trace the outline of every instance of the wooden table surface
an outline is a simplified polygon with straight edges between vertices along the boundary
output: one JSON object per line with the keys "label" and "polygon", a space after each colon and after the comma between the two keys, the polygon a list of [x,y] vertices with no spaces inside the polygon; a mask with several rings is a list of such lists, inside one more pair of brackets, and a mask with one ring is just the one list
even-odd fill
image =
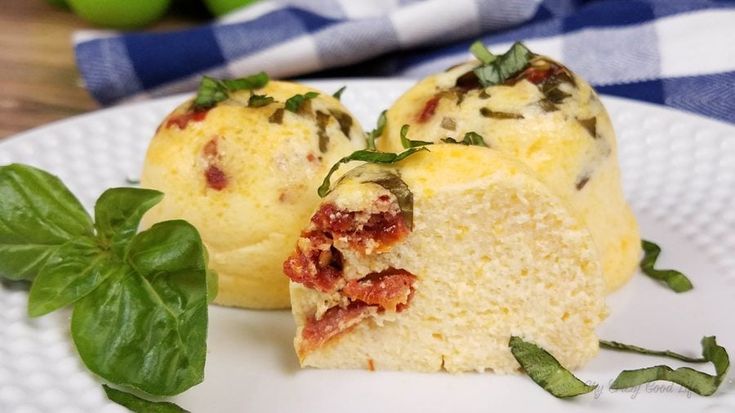
{"label": "wooden table surface", "polygon": [[[84,89],[75,64],[71,38],[74,30],[94,28],[76,16],[72,12],[54,7],[41,0],[2,0],[0,20],[0,139],[25,130],[53,121],[96,109],[98,105]],[[199,23],[208,17],[202,9],[192,10],[175,10],[148,30],[164,30]]]}

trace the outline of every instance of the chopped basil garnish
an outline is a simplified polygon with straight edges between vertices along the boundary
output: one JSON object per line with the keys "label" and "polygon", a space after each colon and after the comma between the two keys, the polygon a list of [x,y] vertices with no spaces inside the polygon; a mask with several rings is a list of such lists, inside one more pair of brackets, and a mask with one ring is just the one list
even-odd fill
{"label": "chopped basil garnish", "polygon": [[248,104],[249,107],[261,107],[266,106],[274,102],[274,98],[270,96],[253,94],[249,97]]}
{"label": "chopped basil garnish", "polygon": [[361,150],[354,152],[350,155],[342,158],[336,163],[331,168],[318,189],[318,196],[323,197],[330,193],[331,187],[330,180],[333,173],[337,171],[340,165],[353,161],[361,161],[378,164],[392,164],[400,161],[417,152],[428,149],[423,146],[418,148],[410,148],[400,153],[380,152],[369,150]]}
{"label": "chopped basil garnish", "polygon": [[723,382],[729,368],[729,357],[725,349],[718,345],[714,336],[702,338],[702,354],[705,361],[710,362],[714,365],[716,374],[714,376],[688,367],[673,369],[669,366],[661,365],[635,370],[626,370],[619,374],[611,385],[611,389],[622,389],[660,380],[676,383],[702,396],[709,396],[715,393],[719,386]]}
{"label": "chopped basil garnish", "polygon": [[335,92],[334,92],[332,96],[338,100],[341,100],[341,96],[346,89],[346,86],[343,86],[340,88]]}
{"label": "chopped basil garnish", "polygon": [[271,115],[268,119],[269,123],[280,124],[282,124],[283,120],[284,110],[283,108],[277,108]]}
{"label": "chopped basil garnish", "polygon": [[492,63],[497,57],[491,53],[481,40],[476,40],[470,47],[470,52],[479,60],[485,65]]}
{"label": "chopped basil garnish", "polygon": [[408,124],[404,124],[400,131],[400,135],[402,146],[406,149],[427,145],[431,145],[433,142],[424,141],[416,140],[411,140],[406,137],[410,128]]}
{"label": "chopped basil garnish", "polygon": [[269,78],[265,72],[261,72],[247,77],[236,79],[218,79],[207,76],[202,77],[197,94],[192,105],[194,110],[204,110],[213,107],[218,103],[228,99],[230,92],[241,90],[253,90],[261,88],[268,84]]}
{"label": "chopped basil garnish", "polygon": [[298,113],[304,103],[308,100],[316,98],[319,94],[316,92],[308,92],[304,94],[297,94],[288,99],[285,103],[285,109],[294,113]]}
{"label": "chopped basil garnish", "polygon": [[471,131],[472,132],[467,132],[464,136],[463,140],[458,141],[450,137],[445,138],[440,140],[443,142],[446,143],[456,144],[471,145],[478,146],[489,147],[484,140],[482,136],[475,132]]}
{"label": "chopped basil garnish", "polygon": [[601,348],[625,352],[629,352],[650,355],[667,357],[680,360],[685,362],[698,363],[707,362],[706,358],[695,358],[683,355],[667,350],[652,350],[633,345],[630,345],[614,341],[599,340],[599,343]]}
{"label": "chopped basil garnish", "polygon": [[136,388],[154,395],[175,395],[202,381],[206,352],[208,281],[206,251],[196,229],[185,221],[178,220],[162,222],[141,233],[136,233],[141,217],[164,197],[159,191],[135,188],[114,188],[106,191],[96,200],[94,221],[59,179],[41,170],[26,165],[15,164],[0,167],[0,278],[32,280],[28,304],[29,315],[39,316],[73,304],[71,335],[81,359],[91,371],[114,384]]}
{"label": "chopped basil garnish", "polygon": [[588,385],[573,375],[570,371],[565,368],[549,353],[535,344],[525,341],[519,337],[513,336],[509,340],[509,345],[511,352],[515,358],[523,368],[526,373],[535,383],[554,396],[560,398],[566,398],[588,393],[594,390],[597,386]]}
{"label": "chopped basil garnish", "polygon": [[413,194],[408,186],[400,177],[396,172],[388,172],[385,177],[383,177],[369,181],[379,185],[393,194],[396,198],[403,217],[404,221],[409,229],[413,230]]}
{"label": "chopped basil garnish", "polygon": [[502,119],[524,119],[524,116],[520,114],[506,112],[496,111],[491,110],[485,107],[481,107],[479,111],[482,116],[487,118]]}
{"label": "chopped basil garnish", "polygon": [[[474,73],[476,74],[482,86],[486,87],[494,85],[500,84],[511,78],[525,68],[533,55],[521,42],[515,42],[508,51],[487,63],[484,63],[480,66],[474,69]],[[484,58],[488,57],[480,53]]]}
{"label": "chopped basil garnish", "polygon": [[685,292],[693,289],[693,285],[685,275],[679,271],[670,269],[664,270],[655,269],[654,267],[662,249],[656,244],[650,241],[642,240],[642,247],[644,252],[644,256],[640,263],[640,268],[646,275],[667,285],[669,288],[678,293]]}
{"label": "chopped basil garnish", "polygon": [[375,139],[382,135],[386,125],[387,121],[386,115],[387,111],[383,110],[380,114],[377,121],[377,125],[375,129],[368,133],[366,137],[366,141],[367,149],[374,151],[376,150]]}
{"label": "chopped basil garnish", "polygon": [[126,392],[112,388],[106,385],[102,385],[103,388],[109,400],[110,400],[122,406],[135,413],[188,413],[190,412],[173,403],[169,402],[156,402],[147,400]]}
{"label": "chopped basil garnish", "polygon": [[592,118],[584,119],[577,119],[577,120],[582,127],[589,133],[591,137],[596,138],[597,138],[596,129],[596,117],[590,117]]}

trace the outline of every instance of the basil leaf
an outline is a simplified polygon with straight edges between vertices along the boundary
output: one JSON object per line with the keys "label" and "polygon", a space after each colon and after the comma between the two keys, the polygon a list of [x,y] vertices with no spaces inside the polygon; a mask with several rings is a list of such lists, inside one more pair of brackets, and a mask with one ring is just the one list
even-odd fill
{"label": "basil leaf", "polygon": [[173,403],[169,402],[156,402],[147,400],[126,392],[112,388],[106,385],[102,385],[108,399],[122,406],[135,413],[188,413],[188,411]]}
{"label": "basil leaf", "polygon": [[338,100],[341,100],[341,96],[346,89],[346,86],[343,86],[340,88],[335,92],[334,92],[332,96]]}
{"label": "basil leaf", "polygon": [[44,171],[27,165],[11,164],[0,168],[0,277],[12,280],[33,280],[51,255],[69,240],[92,235],[93,227],[91,219],[80,203],[62,182],[56,177]]}
{"label": "basil leaf", "polygon": [[570,371],[565,368],[549,353],[540,347],[532,343],[525,341],[519,337],[515,336],[511,336],[509,344],[512,354],[532,380],[545,390],[554,396],[560,398],[566,398],[588,393],[594,390],[597,386],[588,385],[573,375]]}
{"label": "basil leaf", "polygon": [[298,113],[304,103],[308,100],[315,98],[319,95],[317,92],[308,92],[304,94],[297,94],[288,99],[285,103],[285,109],[294,113]]}
{"label": "basil leaf", "polygon": [[521,42],[515,42],[507,52],[488,63],[480,66],[474,70],[482,86],[486,87],[502,83],[509,79],[522,70],[528,65],[533,54]]}
{"label": "basil leaf", "polygon": [[340,165],[346,163],[353,161],[363,161],[378,164],[389,164],[396,163],[419,151],[428,150],[425,146],[418,148],[411,148],[399,153],[379,152],[368,150],[362,150],[354,152],[351,155],[344,157],[334,164],[324,179],[317,192],[320,197],[324,197],[329,193],[331,188],[330,179],[333,173],[337,171]]}
{"label": "basil leaf", "polygon": [[371,131],[367,136],[366,141],[367,149],[372,151],[376,151],[375,139],[381,136],[383,133],[387,123],[387,118],[386,116],[387,110],[383,110],[378,117],[377,124],[376,128]]}
{"label": "basil leaf", "polygon": [[433,142],[422,141],[416,140],[411,140],[407,138],[408,131],[410,127],[408,124],[404,124],[400,131],[400,135],[402,146],[406,149],[433,144]]}
{"label": "basil leaf", "polygon": [[662,249],[656,244],[650,241],[642,240],[642,247],[644,252],[644,256],[640,263],[640,268],[646,275],[667,285],[669,288],[678,293],[685,292],[694,288],[691,282],[683,273],[671,269],[665,270],[659,270],[654,267]]}
{"label": "basil leaf", "polygon": [[183,221],[167,221],[156,225],[132,238],[121,270],[75,304],[72,317],[72,337],[83,361],[88,368],[108,381],[142,390],[150,394],[163,395],[177,394],[202,381],[206,350],[207,306],[206,264],[204,250],[198,233],[194,227]]}
{"label": "basil leaf", "polygon": [[237,79],[226,79],[222,80],[206,76],[202,77],[197,93],[192,105],[194,110],[205,110],[215,106],[216,104],[229,98],[229,93],[234,91],[243,90],[252,90],[264,87],[270,81],[268,76],[265,72],[261,72],[254,75]]}
{"label": "basil leaf", "polygon": [[379,185],[393,194],[396,198],[404,221],[409,229],[409,230],[413,230],[413,194],[408,186],[400,177],[396,172],[388,172],[385,176],[368,181]]}
{"label": "basil leaf", "polygon": [[702,396],[709,396],[715,393],[719,386],[723,382],[729,368],[729,357],[725,349],[718,345],[714,336],[702,338],[702,354],[704,359],[714,365],[716,374],[714,376],[686,367],[674,369],[665,365],[661,365],[635,370],[626,370],[620,373],[611,385],[611,389],[622,389],[660,380],[676,383]]}
{"label": "basil leaf", "polygon": [[253,94],[249,97],[248,102],[248,107],[263,107],[268,105],[274,102],[274,98],[270,96]]}
{"label": "basil leaf", "polygon": [[486,65],[492,63],[497,57],[489,51],[487,47],[483,43],[481,40],[476,40],[470,47],[470,52],[481,62]]}
{"label": "basil leaf", "polygon": [[601,348],[620,351],[650,355],[667,357],[680,360],[685,362],[696,363],[708,362],[705,358],[695,358],[683,355],[667,350],[652,350],[641,347],[626,344],[614,341],[610,341],[600,340],[599,343]]}
{"label": "basil leaf", "polygon": [[458,144],[478,146],[489,147],[485,142],[482,136],[475,132],[467,132],[464,136],[463,141],[458,141],[450,137],[445,138],[440,140],[445,143]]}
{"label": "basil leaf", "polygon": [[113,188],[105,191],[98,199],[95,206],[95,227],[97,231],[97,235],[103,245],[108,246],[121,258],[124,254],[124,248],[135,235],[141,219],[146,212],[163,199],[163,193],[154,190],[137,188]]}
{"label": "basil leaf", "polygon": [[28,304],[28,312],[31,317],[41,316],[73,303],[90,293],[108,278],[120,271],[120,266],[114,262],[111,254],[100,249],[94,239],[88,238],[81,238],[69,242],[61,246],[49,259],[32,284],[29,295]]}

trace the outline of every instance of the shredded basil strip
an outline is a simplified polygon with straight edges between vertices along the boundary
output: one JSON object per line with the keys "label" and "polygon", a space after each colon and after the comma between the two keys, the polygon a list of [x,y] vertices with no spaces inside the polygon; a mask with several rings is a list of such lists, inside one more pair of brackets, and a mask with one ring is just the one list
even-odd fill
{"label": "shredded basil strip", "polygon": [[387,110],[383,110],[380,114],[378,118],[376,128],[366,135],[366,141],[367,149],[372,151],[376,151],[375,139],[382,135],[387,123],[387,118],[386,116]]}
{"label": "shredded basil strip", "polygon": [[340,88],[335,92],[334,92],[332,96],[338,100],[341,100],[341,97],[343,93],[346,89],[346,86],[343,86]]}
{"label": "shredded basil strip", "polygon": [[622,343],[615,341],[600,340],[599,343],[601,348],[612,350],[642,354],[666,357],[692,363],[703,363],[709,361],[704,358],[696,358],[687,356],[668,350],[652,350],[637,346]]}
{"label": "shredded basil strip", "polygon": [[416,140],[411,140],[406,137],[410,128],[408,124],[404,124],[400,131],[400,135],[402,146],[406,149],[433,144],[433,142],[424,141]]}
{"label": "shredded basil strip", "polygon": [[520,42],[515,42],[507,52],[488,63],[477,67],[474,71],[478,78],[482,86],[486,87],[502,83],[514,76],[528,65],[533,53]]}
{"label": "shredded basil strip", "polygon": [[654,267],[662,249],[656,244],[650,241],[642,240],[642,247],[644,252],[644,256],[640,263],[640,268],[646,275],[667,285],[669,288],[678,293],[685,292],[693,289],[693,285],[686,275],[676,270],[670,269],[663,270],[655,269]]}
{"label": "shredded basil strip", "polygon": [[302,106],[306,101],[317,97],[320,94],[316,92],[308,92],[304,94],[297,94],[288,99],[285,103],[285,109],[294,113],[296,113],[300,110]]}
{"label": "shredded basil strip", "polygon": [[470,52],[479,60],[485,65],[492,63],[497,57],[492,53],[488,49],[481,40],[476,40],[470,47]]}
{"label": "shredded basil strip", "polygon": [[109,400],[110,400],[122,406],[135,413],[189,413],[189,411],[184,409],[177,405],[171,402],[156,402],[147,400],[126,392],[112,388],[106,385],[102,385],[103,388]]}
{"label": "shredded basil strip", "polygon": [[378,164],[391,164],[396,163],[404,159],[417,152],[428,149],[424,147],[418,148],[410,148],[400,153],[383,152],[379,152],[368,150],[361,150],[354,152],[350,155],[342,158],[336,163],[331,168],[318,189],[318,196],[323,197],[330,193],[331,185],[330,180],[333,173],[337,171],[340,165],[353,161],[361,161]]}
{"label": "shredded basil strip", "polygon": [[588,393],[594,390],[597,386],[588,385],[573,375],[570,371],[565,368],[549,353],[540,347],[533,343],[525,341],[519,337],[515,336],[511,336],[509,344],[512,353],[515,358],[523,368],[528,376],[537,384],[552,395],[559,398],[568,398]]}
{"label": "shredded basil strip", "polygon": [[618,375],[611,385],[611,389],[624,389],[659,380],[672,382],[680,385],[699,395],[709,396],[715,393],[724,379],[730,366],[729,357],[725,349],[718,345],[714,336],[702,338],[702,354],[704,359],[714,365],[716,374],[714,376],[688,367],[673,369],[669,366],[661,365],[635,370],[625,370]]}
{"label": "shredded basil strip", "polygon": [[270,96],[253,94],[249,97],[248,104],[249,107],[263,107],[268,105],[274,102],[274,98]]}
{"label": "shredded basil strip", "polygon": [[218,79],[207,76],[202,77],[197,93],[192,106],[194,110],[203,110],[208,109],[229,98],[229,93],[240,90],[254,90],[264,87],[269,81],[269,77],[264,71],[259,73],[239,79]]}
{"label": "shredded basil strip", "polygon": [[450,137],[445,138],[440,140],[445,143],[458,144],[478,146],[489,147],[486,143],[481,135],[475,132],[471,131],[472,132],[467,132],[464,136],[463,140],[458,141]]}

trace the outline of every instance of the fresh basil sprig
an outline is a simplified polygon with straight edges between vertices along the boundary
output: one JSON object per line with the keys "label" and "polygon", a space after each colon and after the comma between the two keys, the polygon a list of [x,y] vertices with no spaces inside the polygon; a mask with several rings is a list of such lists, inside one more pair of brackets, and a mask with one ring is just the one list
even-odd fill
{"label": "fresh basil sprig", "polygon": [[400,137],[402,145],[405,149],[434,144],[432,142],[416,140],[411,140],[407,137],[410,126],[408,124],[404,124],[400,131]]}
{"label": "fresh basil sprig", "polygon": [[489,147],[486,143],[481,135],[475,132],[471,131],[466,133],[461,141],[458,141],[450,137],[444,138],[440,140],[445,143],[446,143],[467,145]]}
{"label": "fresh basil sprig", "polygon": [[709,336],[701,339],[703,360],[713,364],[716,372],[715,376],[686,367],[674,369],[668,366],[661,365],[635,370],[625,370],[618,375],[611,385],[611,389],[622,389],[660,380],[676,383],[702,396],[709,396],[715,393],[727,374],[730,364],[728,355],[725,349],[718,345],[714,336]]}
{"label": "fresh basil sprig", "polygon": [[552,355],[542,348],[533,343],[525,341],[521,338],[516,336],[511,336],[509,343],[510,350],[514,357],[519,363],[527,374],[535,383],[554,396],[560,398],[568,398],[588,393],[594,390],[598,386],[588,385],[576,377],[568,370],[561,365]]}
{"label": "fresh basil sprig", "polygon": [[297,113],[305,102],[308,100],[316,98],[320,94],[316,92],[308,92],[304,94],[297,94],[286,100],[285,105],[285,109],[294,113]]}
{"label": "fresh basil sprig", "polygon": [[700,363],[707,362],[706,358],[695,358],[687,356],[668,350],[652,350],[637,346],[622,343],[614,341],[599,340],[600,348],[619,351],[658,356],[667,357],[690,363]]}
{"label": "fresh basil sprig", "polygon": [[353,161],[361,161],[378,164],[391,164],[396,163],[404,159],[417,152],[428,149],[424,147],[418,147],[416,148],[410,148],[400,153],[382,152],[367,150],[360,150],[352,153],[352,154],[342,158],[332,166],[322,183],[319,187],[317,192],[320,197],[324,197],[329,194],[331,187],[330,178],[338,169],[341,165]]}
{"label": "fresh basil sprig", "polygon": [[346,89],[346,86],[342,86],[336,91],[331,95],[338,100],[341,100],[341,96]]}
{"label": "fresh basil sprig", "polygon": [[135,413],[188,413],[190,412],[173,403],[169,402],[156,402],[147,400],[126,392],[112,388],[106,385],[102,385],[103,388],[109,400],[110,400],[122,406]]}
{"label": "fresh basil sprig", "polygon": [[514,43],[509,50],[505,53],[496,57],[480,43],[476,42],[471,46],[471,51],[483,64],[473,70],[483,87],[500,84],[511,78],[522,70],[529,64],[530,60],[533,56],[532,52],[519,42]]}
{"label": "fresh basil sprig", "polygon": [[383,133],[387,123],[387,118],[386,116],[387,110],[383,110],[380,114],[378,118],[376,128],[369,132],[366,137],[366,141],[367,149],[372,151],[376,151],[375,139],[381,136]]}
{"label": "fresh basil sprig", "polygon": [[663,270],[655,269],[654,267],[662,249],[656,244],[650,241],[642,240],[642,247],[644,252],[644,256],[640,263],[640,267],[643,272],[650,277],[663,283],[677,293],[685,292],[694,288],[691,282],[683,273],[672,269]]}
{"label": "fresh basil sprig", "polygon": [[96,202],[94,223],[79,202],[59,179],[41,170],[25,165],[14,164],[0,167],[0,275],[6,278],[32,280],[28,307],[30,316],[39,316],[68,305],[73,305],[71,334],[80,356],[90,370],[111,383],[136,388],[152,395],[175,395],[202,381],[206,350],[208,279],[214,275],[207,271],[206,251],[196,229],[184,221],[165,221],[136,234],[141,216],[163,198],[159,191],[133,188],[116,188],[105,191]]}
{"label": "fresh basil sprig", "polygon": [[228,99],[231,92],[242,90],[254,90],[266,86],[269,81],[269,77],[264,71],[259,73],[239,79],[218,79],[207,76],[202,77],[196,96],[193,102],[193,110],[205,110],[213,107],[218,103]]}

